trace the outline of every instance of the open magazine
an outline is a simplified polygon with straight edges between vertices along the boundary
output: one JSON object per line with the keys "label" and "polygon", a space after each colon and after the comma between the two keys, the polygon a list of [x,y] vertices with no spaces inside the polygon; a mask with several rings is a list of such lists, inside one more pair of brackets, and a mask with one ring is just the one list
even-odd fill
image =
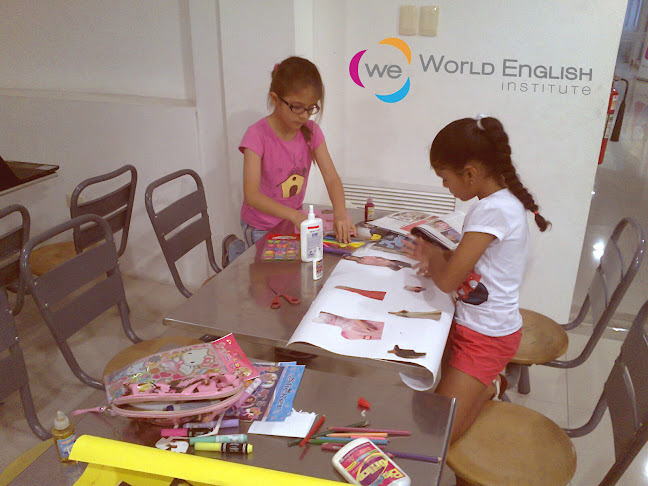
{"label": "open magazine", "polygon": [[458,211],[442,215],[436,215],[420,211],[411,211],[405,211],[397,212],[371,222],[374,225],[404,235],[411,234],[415,236],[420,236],[432,242],[451,250],[456,249],[461,238],[461,233],[465,214]]}

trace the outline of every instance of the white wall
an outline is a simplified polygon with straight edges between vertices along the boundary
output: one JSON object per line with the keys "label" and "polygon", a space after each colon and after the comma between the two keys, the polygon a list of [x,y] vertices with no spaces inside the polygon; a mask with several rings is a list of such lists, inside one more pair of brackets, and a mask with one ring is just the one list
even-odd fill
{"label": "white wall", "polygon": [[[396,36],[399,4],[425,4],[421,1],[359,0],[195,1],[191,0],[123,2],[93,1],[71,4],[62,0],[25,2],[11,0],[0,3],[0,153],[6,158],[61,164],[60,178],[0,198],[0,205],[21,201],[33,212],[35,232],[68,217],[64,197],[84,177],[101,173],[130,162],[139,167],[140,179],[132,237],[124,264],[126,273],[169,279],[142,206],[145,184],[161,175],[186,166],[195,169],[204,177],[215,241],[238,229],[238,213],[242,197],[242,156],[236,149],[246,127],[267,113],[266,98],[273,64],[292,54],[310,55],[320,68],[326,87],[326,105],[322,125],[331,154],[343,178],[366,178],[375,182],[441,185],[428,166],[427,150],[435,133],[450,120],[483,112],[499,117],[508,129],[519,173],[554,226],[550,233],[533,233],[534,248],[521,304],[536,309],[554,309],[553,317],[564,320],[569,310],[588,211],[607,99],[625,7],[624,0],[563,1],[499,0],[495,2],[439,0],[440,16],[438,37],[403,37],[412,49],[411,90],[406,99],[394,104],[381,103],[373,94],[396,89],[404,79],[387,82],[361,74],[367,89],[356,86],[348,75],[348,62],[357,51],[367,49],[363,62],[405,65],[401,54],[392,47],[376,45],[382,38]],[[534,64],[590,66],[594,72],[589,95],[551,95],[501,91],[501,77],[423,73],[418,54],[500,63],[506,57]],[[194,284],[206,274],[205,259],[192,254],[186,264]],[[309,184],[307,198],[318,202],[328,199],[316,170]]]}

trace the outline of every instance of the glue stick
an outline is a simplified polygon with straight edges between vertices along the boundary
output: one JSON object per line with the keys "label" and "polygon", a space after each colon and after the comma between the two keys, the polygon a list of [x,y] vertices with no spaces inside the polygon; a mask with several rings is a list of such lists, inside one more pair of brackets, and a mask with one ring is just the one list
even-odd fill
{"label": "glue stick", "polygon": [[380,449],[370,440],[366,438],[360,438],[348,443],[335,454],[332,459],[333,464],[349,483],[362,486],[368,486],[380,484],[382,486],[410,486],[411,482],[409,476]]}

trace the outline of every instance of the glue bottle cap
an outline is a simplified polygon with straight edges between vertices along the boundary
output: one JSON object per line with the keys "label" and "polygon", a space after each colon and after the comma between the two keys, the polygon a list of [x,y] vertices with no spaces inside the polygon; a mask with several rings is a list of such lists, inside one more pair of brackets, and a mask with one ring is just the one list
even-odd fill
{"label": "glue bottle cap", "polygon": [[62,430],[68,428],[70,424],[69,421],[68,417],[61,411],[57,411],[57,415],[54,421],[54,428],[58,430]]}
{"label": "glue bottle cap", "polygon": [[371,197],[368,197],[367,200],[367,204],[371,204],[373,202]]}
{"label": "glue bottle cap", "polygon": [[309,205],[309,210],[308,217],[309,219],[313,219],[315,217],[314,213],[314,209],[313,205]]}

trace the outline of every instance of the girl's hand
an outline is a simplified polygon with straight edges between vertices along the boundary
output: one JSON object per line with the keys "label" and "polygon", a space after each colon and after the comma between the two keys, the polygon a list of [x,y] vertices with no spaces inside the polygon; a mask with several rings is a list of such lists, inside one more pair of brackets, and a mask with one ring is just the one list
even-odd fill
{"label": "girl's hand", "polygon": [[356,235],[356,228],[351,222],[348,216],[346,214],[341,218],[335,218],[333,226],[336,238],[338,242],[343,243],[350,243],[351,237]]}
{"label": "girl's hand", "polygon": [[414,240],[406,240],[403,245],[403,250],[408,257],[418,261],[419,262],[412,267],[418,272],[416,273],[425,276],[430,276],[429,270],[431,259],[435,257],[435,253],[440,250],[432,244],[417,236]]}
{"label": "girl's hand", "polygon": [[300,211],[296,210],[294,210],[293,217],[291,218],[291,222],[293,223],[297,230],[298,231],[300,230],[300,226],[302,222],[308,218],[308,216]]}

